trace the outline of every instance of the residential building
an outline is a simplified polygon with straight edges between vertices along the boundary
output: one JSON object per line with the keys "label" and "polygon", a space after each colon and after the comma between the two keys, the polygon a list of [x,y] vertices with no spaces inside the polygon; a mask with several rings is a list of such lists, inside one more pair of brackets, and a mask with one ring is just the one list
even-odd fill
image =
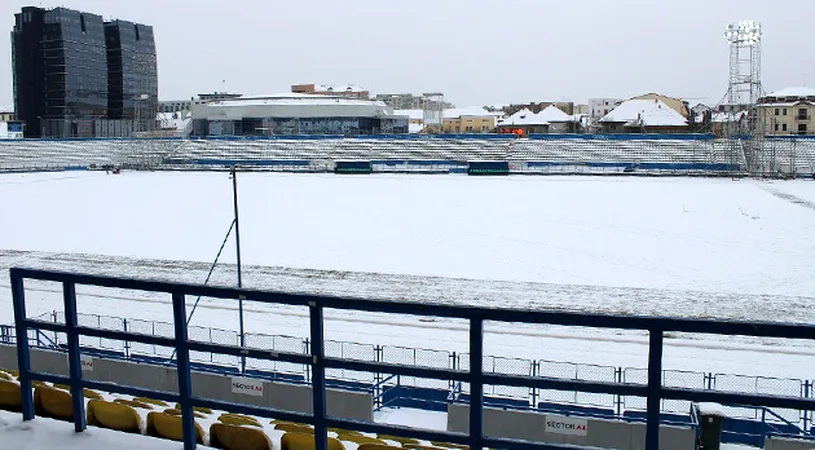
{"label": "residential building", "polygon": [[408,120],[408,132],[412,134],[420,133],[424,131],[424,111],[421,109],[394,109],[393,114],[395,116],[406,117]]}
{"label": "residential building", "polygon": [[499,114],[490,112],[480,107],[470,107],[472,108],[450,109],[443,110],[443,119],[442,132],[452,134],[477,133],[493,133],[496,127],[496,118]]}
{"label": "residential building", "polygon": [[393,110],[383,103],[365,99],[328,97],[323,95],[287,93],[275,95],[246,97],[198,102],[192,104],[192,135],[197,137],[212,136],[261,136],[284,135],[342,135],[346,136],[408,133],[408,117],[394,115]]}
{"label": "residential building", "polygon": [[621,104],[624,100],[619,98],[593,98],[589,99],[588,108],[589,121],[593,124],[598,122],[615,108]]}
{"label": "residential building", "polygon": [[580,127],[579,122],[573,115],[567,114],[553,104],[537,113],[533,113],[530,109],[525,108],[520,110],[506,118],[498,120],[499,133],[513,133],[522,136],[528,136],[529,134],[552,133],[572,133],[577,132]]}
{"label": "residential building", "polygon": [[685,118],[689,118],[690,114],[688,103],[684,100],[655,93],[649,93],[638,96],[632,98],[632,100],[658,100],[673,109]]}
{"label": "residential building", "polygon": [[338,96],[343,97],[365,99],[369,99],[369,91],[357,85],[349,84],[336,85],[326,84],[304,83],[306,84],[296,84],[291,86],[291,92],[294,93],[320,95]]}
{"label": "residential building", "polygon": [[815,89],[806,87],[789,87],[771,93],[759,99],[757,106],[759,123],[765,135],[806,135],[815,134]]}
{"label": "residential building", "polygon": [[633,98],[622,103],[599,121],[604,133],[680,133],[688,131],[688,119],[658,98],[648,99]]}
{"label": "residential building", "polygon": [[537,133],[548,133],[549,129],[550,123],[537,114],[533,113],[530,109],[523,108],[505,118],[499,119],[497,125],[499,132],[503,134],[508,133],[515,134],[521,136],[526,136]]}
{"label": "residential building", "polygon": [[[25,122],[25,137],[63,137],[130,136],[134,130],[135,120],[126,116],[145,105],[137,106],[139,102],[156,102],[155,46],[151,28],[143,25],[117,21],[107,25],[99,15],[63,8],[46,9],[35,7],[25,7],[15,17],[15,24],[12,33],[12,56],[15,109],[18,120]],[[155,123],[155,107],[150,107],[146,114],[145,124]],[[125,97],[132,94],[138,95],[138,99]]]}
{"label": "residential building", "polygon": [[177,113],[181,112],[190,111],[193,100],[167,100],[158,102],[158,113]]}
{"label": "residential building", "polygon": [[[404,110],[425,109],[426,105],[429,99],[424,95],[418,96],[408,93],[403,93],[399,94],[379,94],[372,98],[376,101],[380,101],[393,108],[396,110]],[[454,108],[453,104],[447,102],[443,102],[443,108]]]}
{"label": "residential building", "polygon": [[113,119],[126,119],[133,120],[137,131],[150,131],[156,128],[156,115],[158,107],[157,65],[155,43],[152,27],[127,21],[117,20],[104,23],[107,52],[108,78],[108,118]]}
{"label": "residential building", "polygon": [[589,114],[589,105],[587,104],[575,104],[574,106],[574,110],[572,114],[574,116],[588,116]]}
{"label": "residential building", "polygon": [[24,136],[24,130],[23,123],[19,121],[8,120],[0,120],[0,139],[22,139]]}
{"label": "residential building", "polygon": [[504,108],[504,113],[508,115],[512,115],[521,110],[524,109],[528,110],[536,114],[552,105],[569,115],[574,114],[574,102],[531,102],[527,104],[510,104]]}

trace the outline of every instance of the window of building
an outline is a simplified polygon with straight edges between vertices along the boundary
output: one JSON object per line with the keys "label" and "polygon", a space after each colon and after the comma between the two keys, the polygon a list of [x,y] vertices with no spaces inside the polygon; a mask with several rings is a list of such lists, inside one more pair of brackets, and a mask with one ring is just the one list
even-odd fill
{"label": "window of building", "polygon": [[135,33],[135,37],[137,41],[140,41],[140,31],[138,25],[134,25]]}
{"label": "window of building", "polygon": [[798,134],[806,134],[807,132],[807,124],[805,123],[801,123],[803,124],[798,124]]}
{"label": "window of building", "polygon": [[787,108],[783,108],[783,110],[782,115],[786,116],[787,114]]}
{"label": "window of building", "polygon": [[806,108],[799,108],[798,111],[798,119],[801,120],[806,120],[807,118],[807,112]]}
{"label": "window of building", "polygon": [[86,24],[84,14],[80,14],[80,24],[82,33],[85,34],[87,33]]}
{"label": "window of building", "polygon": [[775,123],[774,127],[774,131],[779,131],[779,124],[777,123]]}
{"label": "window of building", "polygon": [[782,124],[782,131],[787,131],[788,129],[787,124]]}
{"label": "window of building", "polygon": [[780,112],[780,109],[779,108],[775,108],[774,114],[775,116],[779,116]]}

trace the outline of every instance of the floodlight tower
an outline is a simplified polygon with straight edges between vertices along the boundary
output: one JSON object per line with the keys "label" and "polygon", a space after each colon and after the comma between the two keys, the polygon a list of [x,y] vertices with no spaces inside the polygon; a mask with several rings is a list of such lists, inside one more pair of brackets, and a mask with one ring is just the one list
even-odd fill
{"label": "floodlight tower", "polygon": [[729,83],[727,99],[728,105],[732,108],[736,108],[738,104],[743,109],[749,109],[755,105],[761,93],[761,42],[762,32],[760,23],[753,21],[743,21],[729,24],[725,29],[724,36],[730,45]]}

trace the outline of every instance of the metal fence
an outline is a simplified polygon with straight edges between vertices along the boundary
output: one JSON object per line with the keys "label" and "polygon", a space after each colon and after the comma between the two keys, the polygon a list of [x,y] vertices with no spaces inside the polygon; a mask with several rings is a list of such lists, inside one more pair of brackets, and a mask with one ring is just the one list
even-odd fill
{"label": "metal fence", "polygon": [[[484,355],[482,365],[484,372],[490,373],[612,383],[647,384],[648,372],[645,368],[621,367]],[[662,370],[662,384],[669,387],[743,393],[809,397],[812,393],[813,381],[795,379],[675,370]],[[470,370],[470,354],[442,350],[325,340],[325,352],[328,357],[420,367],[456,370]],[[531,408],[541,403],[554,403],[605,408],[620,416],[625,410],[646,410],[646,399],[641,397],[563,390],[529,388],[519,386],[485,385],[484,395],[526,401]],[[395,385],[450,391],[450,397],[471,392],[467,383],[452,383],[447,380],[406,376],[384,378],[375,373],[338,369],[326,369],[326,378],[372,385],[381,384],[380,389]],[[77,313],[79,325],[104,330],[130,332],[163,337],[173,337],[173,324],[166,322]],[[156,345],[86,336],[81,336],[80,346],[119,352],[125,357],[142,356],[171,359],[174,349]],[[255,349],[308,355],[310,351],[309,339],[295,336],[246,333],[244,346]],[[246,362],[247,369],[281,374],[308,384],[311,379],[308,365],[272,360],[249,358]],[[231,330],[188,325],[188,336],[191,341],[223,345],[239,345],[238,332]],[[194,363],[210,364],[231,369],[240,368],[240,357],[212,352],[190,351],[190,360]],[[29,330],[30,343],[40,346],[65,346],[66,338],[58,333]],[[780,419],[806,426],[811,416],[799,410],[775,410],[776,415],[766,420]],[[684,400],[662,399],[660,411],[674,413],[689,413],[691,402]],[[764,419],[764,410],[750,407],[728,407],[729,416],[753,419]],[[55,323],[64,323],[66,317],[59,310],[34,318]],[[0,341],[13,338],[13,328],[7,326],[5,332],[0,327]]]}
{"label": "metal fence", "polygon": [[[70,384],[76,432],[86,428],[83,387],[142,396],[181,403],[185,450],[196,448],[193,407],[197,405],[314,424],[317,450],[326,450],[328,426],[462,444],[470,448],[565,449],[563,445],[538,443],[483,436],[484,385],[494,385],[646,398],[646,450],[659,450],[660,407],[664,400],[703,402],[708,401],[732,405],[762,406],[795,410],[815,410],[815,400],[809,397],[725,392],[674,387],[663,384],[662,354],[665,332],[698,333],[815,340],[815,325],[794,325],[750,322],[718,322],[709,320],[619,316],[559,312],[494,309],[288,294],[46,271],[12,268],[10,272],[24,421],[34,418],[32,381],[39,380]],[[607,329],[645,330],[649,334],[647,384],[504,374],[484,370],[484,324],[487,320],[508,323],[546,324]],[[328,417],[326,411],[326,372],[328,368],[411,377],[439,379],[469,384],[469,430],[467,434],[439,432]],[[464,319],[469,322],[469,370],[456,370],[332,357],[325,354],[324,313],[325,308],[358,311],[416,315]],[[309,366],[313,413],[305,414],[205,399],[192,396],[190,354],[193,350],[266,360],[276,360]],[[309,308],[310,342],[308,354],[253,349],[238,346],[199,342],[189,338],[185,298],[188,294],[227,299],[239,298],[257,302],[303,306]],[[115,383],[90,381],[82,378],[79,339],[84,336],[126,342],[140,342],[173,349],[179,384],[178,394],[123,386]],[[110,330],[79,325],[75,290],[78,284],[172,294],[174,337]],[[30,329],[67,334],[69,377],[31,371],[29,349]],[[65,313],[65,323],[39,321],[26,317],[24,279],[62,282]],[[604,370],[594,368],[583,372],[584,377],[603,377]],[[756,381],[756,389],[770,388],[773,384]],[[98,318],[97,326],[116,324]],[[363,355],[364,351],[348,350],[355,355]],[[418,361],[419,352],[413,352],[414,361]],[[577,369],[573,376],[581,376]]]}

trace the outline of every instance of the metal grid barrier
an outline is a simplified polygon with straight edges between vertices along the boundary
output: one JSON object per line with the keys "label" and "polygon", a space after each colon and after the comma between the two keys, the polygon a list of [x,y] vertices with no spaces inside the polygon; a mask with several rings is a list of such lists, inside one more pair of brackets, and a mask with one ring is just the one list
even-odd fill
{"label": "metal grid barrier", "polygon": [[[558,379],[647,384],[647,368],[625,368],[544,360],[532,360],[484,355],[483,370],[488,373],[550,377]],[[772,394],[807,397],[812,395],[807,381],[720,373],[715,374],[680,370],[663,370],[662,381],[665,386],[693,389],[710,389],[743,393]],[[328,356],[364,361],[392,363],[412,366],[469,370],[469,354],[398,346],[380,346],[343,341],[325,341],[325,351]],[[645,410],[646,398],[560,390],[537,390],[514,386],[486,385],[484,393],[492,396],[515,399],[528,399],[533,406],[540,402],[593,406],[615,409],[619,414],[624,410]],[[384,380],[382,387],[400,385],[434,389],[450,389],[452,395],[470,392],[468,383],[452,384],[443,380],[409,377],[377,378],[379,374],[327,368],[326,376],[334,380],[378,384]],[[166,337],[172,325],[165,322],[124,319],[120,317],[77,313],[79,325],[108,330],[119,330]],[[293,336],[246,333],[245,346],[256,349],[305,354],[309,352],[309,339]],[[166,350],[158,351],[154,345],[97,338],[80,339],[80,345],[148,357],[168,357]],[[728,413],[735,417],[776,421],[780,419],[809,426],[813,414],[795,410],[773,410],[778,415],[766,417],[762,408],[727,407]],[[246,361],[248,369],[298,377],[304,382],[310,381],[309,366],[274,360],[251,359]],[[238,333],[232,330],[193,326],[188,326],[191,341],[228,345],[238,345]],[[240,357],[210,352],[190,351],[191,361],[235,368],[240,367]],[[29,330],[29,340],[36,346],[63,345],[66,341],[56,333]],[[663,399],[661,406],[662,412],[687,413],[690,409],[690,401]],[[34,320],[56,323],[65,321],[62,311],[39,314]],[[13,342],[7,337],[3,342]]]}
{"label": "metal grid barrier", "polygon": [[[497,309],[435,305],[277,293],[174,283],[167,283],[27,269],[12,268],[10,272],[24,421],[34,419],[32,381],[39,380],[70,384],[75,428],[78,433],[86,429],[83,387],[180,403],[185,450],[196,449],[193,405],[314,424],[316,450],[328,450],[328,426],[468,445],[472,450],[488,447],[527,449],[563,449],[575,447],[483,436],[484,385],[501,385],[618,395],[647,397],[646,450],[659,450],[660,406],[663,399],[710,402],[815,411],[815,400],[806,397],[774,396],[669,387],[663,384],[662,356],[665,332],[697,333],[815,340],[815,325],[744,322],[716,322],[712,320],[618,316],[562,312]],[[490,373],[483,370],[484,321],[542,324],[649,331],[647,384],[588,381]],[[324,309],[334,309],[466,319],[469,323],[470,367],[468,371],[407,366],[329,357],[324,352]],[[326,410],[326,369],[341,369],[445,380],[470,384],[469,433],[463,434],[431,431],[328,417]],[[185,295],[200,295],[226,299],[243,298],[249,301],[305,306],[309,309],[310,336],[310,355],[254,350],[244,347],[195,342],[188,337]],[[308,365],[311,373],[312,413],[297,413],[256,406],[242,405],[200,398],[192,396],[190,351],[207,351],[251,358],[278,360]],[[83,335],[125,341],[137,341],[173,349],[177,354],[178,394],[156,391],[82,379],[79,338]],[[84,327],[78,324],[76,290],[77,284],[157,292],[172,293],[174,337],[166,338]],[[69,377],[31,371],[28,332],[29,328],[68,334]],[[62,282],[65,311],[65,324],[30,320],[26,314],[24,278]]]}

